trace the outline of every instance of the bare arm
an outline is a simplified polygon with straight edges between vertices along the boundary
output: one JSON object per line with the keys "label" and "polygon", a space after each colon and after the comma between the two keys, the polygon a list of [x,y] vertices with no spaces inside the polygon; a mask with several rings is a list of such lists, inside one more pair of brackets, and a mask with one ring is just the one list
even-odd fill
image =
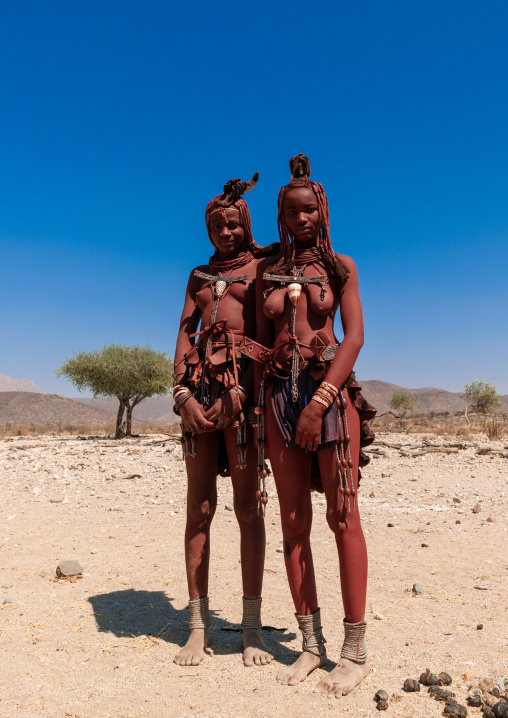
{"label": "bare arm", "polygon": [[358,286],[358,276],[356,266],[352,259],[342,255],[341,259],[350,269],[349,277],[342,289],[340,300],[340,315],[344,334],[344,338],[336,353],[325,380],[338,388],[342,387],[351,373],[364,342],[363,315]]}
{"label": "bare arm", "polygon": [[[350,270],[349,276],[341,291],[340,302],[341,321],[344,333],[344,339],[337,351],[326,376],[326,381],[338,388],[343,386],[352,370],[364,341],[363,316],[358,287],[358,277],[355,263],[351,258],[341,255],[342,260]],[[296,432],[296,444],[311,450],[317,450],[322,426],[322,417],[326,410],[325,406],[315,401],[310,401],[308,405],[302,412],[298,421]]]}
{"label": "bare arm", "polygon": [[[256,279],[256,341],[260,344],[270,349],[272,348],[274,339],[274,322],[265,316],[263,308],[264,304],[264,292],[267,287],[262,275],[273,262],[273,257],[268,257],[258,264]],[[255,402],[257,405],[260,385],[264,366],[258,362],[253,362],[254,366],[254,386]]]}
{"label": "bare arm", "polygon": [[[175,352],[175,385],[181,381],[185,373],[185,353],[190,350],[194,342],[190,335],[196,331],[201,317],[201,312],[196,301],[196,294],[200,286],[198,278],[191,273],[187,287]],[[183,404],[180,409],[180,415],[185,426],[194,433],[201,433],[205,430],[215,428],[213,423],[205,417],[202,406],[192,397]]]}

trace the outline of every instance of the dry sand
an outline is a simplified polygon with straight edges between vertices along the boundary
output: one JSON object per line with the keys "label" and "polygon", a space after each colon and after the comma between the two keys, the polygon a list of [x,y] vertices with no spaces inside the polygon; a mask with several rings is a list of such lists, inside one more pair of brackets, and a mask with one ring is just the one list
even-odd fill
{"label": "dry sand", "polygon": [[[0,599],[0,715],[4,717],[40,715],[77,718],[257,716],[374,715],[373,694],[382,687],[392,696],[387,716],[441,716],[443,705],[431,700],[424,689],[420,694],[405,694],[401,689],[405,677],[417,678],[426,667],[451,673],[458,700],[465,698],[465,677],[508,676],[508,460],[499,456],[478,456],[472,444],[455,455],[429,454],[413,459],[385,446],[364,472],[360,501],[370,560],[367,613],[371,674],[356,691],[341,700],[321,698],[312,692],[324,671],[318,670],[297,688],[281,687],[274,681],[279,664],[293,662],[300,648],[283,562],[278,507],[272,480],[266,521],[267,539],[263,623],[283,630],[266,634],[276,660],[269,667],[244,669],[240,656],[240,633],[223,629],[238,628],[242,608],[238,537],[229,480],[219,478],[219,504],[213,526],[210,601],[213,611],[213,649],[198,668],[180,668],[171,661],[186,638],[187,602],[183,552],[186,478],[177,443],[155,444],[157,437],[126,440],[79,440],[69,437],[12,438],[0,442],[1,552]],[[333,537],[326,524],[323,497],[314,494],[315,514],[312,538],[324,628],[331,660],[338,659],[342,635],[338,564]],[[75,581],[55,579],[55,566],[63,559],[77,559],[83,567],[83,577]],[[379,438],[388,443],[417,444],[423,437],[385,434]],[[418,581],[426,592],[416,597],[411,589]],[[482,505],[480,514],[470,511],[477,501]],[[469,715],[481,715],[478,709],[469,709]],[[503,449],[503,441],[488,444]]]}

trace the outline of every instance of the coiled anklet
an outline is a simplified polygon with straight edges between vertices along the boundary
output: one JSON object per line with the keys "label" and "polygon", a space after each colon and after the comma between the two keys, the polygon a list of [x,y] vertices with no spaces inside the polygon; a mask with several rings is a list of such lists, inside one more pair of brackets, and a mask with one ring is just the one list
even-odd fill
{"label": "coiled anklet", "polygon": [[208,596],[203,596],[198,599],[189,600],[189,607],[190,615],[189,624],[190,630],[199,629],[207,629],[210,627],[209,600]]}
{"label": "coiled anklet", "polygon": [[309,615],[303,615],[295,614],[299,627],[303,637],[302,646],[302,651],[311,653],[317,657],[325,655],[326,651],[325,646],[326,640],[323,635],[322,630],[320,614],[320,610],[318,607],[317,611]]}
{"label": "coiled anklet", "polygon": [[364,640],[367,622],[349,623],[344,619],[343,624],[344,624],[345,634],[344,642],[341,651],[341,657],[359,664],[365,664],[368,655]]}
{"label": "coiled anklet", "polygon": [[261,597],[255,598],[246,598],[244,595],[243,600],[243,616],[241,625],[242,629],[261,629],[261,607],[262,599]]}

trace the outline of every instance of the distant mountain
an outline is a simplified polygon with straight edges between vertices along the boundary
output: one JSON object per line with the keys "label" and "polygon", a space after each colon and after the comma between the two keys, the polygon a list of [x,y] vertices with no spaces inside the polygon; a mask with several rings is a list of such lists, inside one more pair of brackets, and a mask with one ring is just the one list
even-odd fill
{"label": "distant mountain", "polygon": [[[77,398],[72,399],[50,394],[21,391],[2,391],[0,395],[0,423],[45,425],[50,424],[58,426],[87,424],[93,426],[115,425],[118,405],[116,398],[109,399]],[[389,410],[389,400],[396,391],[406,391],[417,398],[415,413],[421,414],[463,411],[465,407],[460,394],[434,388],[410,389],[378,380],[359,381],[364,395],[381,413]],[[178,417],[172,412],[173,402],[172,396],[147,398],[133,410],[133,419],[138,424],[167,425],[178,421]],[[502,402],[501,411],[508,412],[508,394],[501,397]]]}
{"label": "distant mountain", "polygon": [[0,392],[28,392],[41,394],[45,393],[36,386],[31,380],[26,379],[16,380],[0,373]]}
{"label": "distant mountain", "polygon": [[47,424],[60,425],[86,425],[101,426],[114,425],[116,421],[116,413],[105,411],[101,409],[84,406],[70,399],[52,394],[21,392],[0,392],[0,425],[8,422],[12,424],[33,424],[43,426]]}
{"label": "distant mountain", "polygon": [[[430,387],[419,389],[409,389],[378,380],[358,380],[362,387],[362,392],[367,400],[377,408],[379,414],[390,410],[389,400],[395,392],[403,391],[415,396],[417,400],[414,413],[422,414],[464,411],[466,404],[461,398],[462,394]],[[508,394],[500,397],[502,404],[499,411],[508,412]]]}
{"label": "distant mountain", "polygon": [[[150,424],[168,424],[179,420],[173,411],[173,399],[172,395],[158,397],[151,397],[144,400],[133,409],[133,418],[141,423]],[[115,412],[118,410],[118,400],[115,398],[95,398],[73,397],[73,401],[92,407]]]}

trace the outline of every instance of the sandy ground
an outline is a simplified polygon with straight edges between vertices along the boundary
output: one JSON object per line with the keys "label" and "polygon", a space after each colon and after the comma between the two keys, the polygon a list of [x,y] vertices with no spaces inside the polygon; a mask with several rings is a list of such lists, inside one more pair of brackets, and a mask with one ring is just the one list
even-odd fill
{"label": "sandy ground", "polygon": [[[385,446],[364,472],[360,503],[371,562],[367,613],[371,674],[353,694],[339,700],[321,698],[312,692],[324,671],[318,670],[297,688],[281,687],[274,681],[279,665],[294,661],[300,647],[283,562],[279,517],[273,481],[266,519],[267,538],[263,623],[283,630],[266,633],[276,659],[272,666],[244,669],[240,652],[240,633],[224,629],[237,628],[241,614],[241,588],[237,529],[229,481],[219,479],[219,506],[213,525],[210,601],[213,612],[213,649],[198,668],[179,668],[171,660],[187,637],[187,601],[183,553],[186,477],[177,444],[155,443],[157,436],[121,441],[43,437],[0,441],[0,657],[0,716],[138,717],[307,716],[339,714],[346,716],[376,715],[373,694],[382,687],[392,696],[387,716],[442,716],[442,707],[425,693],[405,694],[401,689],[405,677],[417,678],[426,667],[451,673],[458,699],[464,699],[468,684],[464,677],[508,677],[508,460],[500,456],[478,456],[473,444],[453,455],[433,453],[413,458]],[[324,498],[316,494],[313,540],[319,593],[330,659],[338,659],[342,636],[342,617],[336,549],[325,519]],[[83,568],[83,577],[74,581],[55,579],[55,566],[63,559],[77,559]],[[385,443],[421,444],[422,436],[380,435]],[[424,587],[424,594],[416,597],[411,590],[416,581]],[[469,715],[481,715],[478,709],[469,709]],[[488,445],[503,449],[503,441]],[[481,513],[471,510],[479,501]]]}

